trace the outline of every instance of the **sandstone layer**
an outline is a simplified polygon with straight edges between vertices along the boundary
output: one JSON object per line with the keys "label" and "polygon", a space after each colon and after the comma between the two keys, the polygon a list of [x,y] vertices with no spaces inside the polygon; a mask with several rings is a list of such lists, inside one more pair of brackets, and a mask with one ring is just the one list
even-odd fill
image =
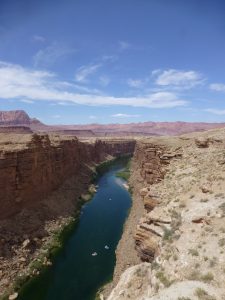
{"label": "sandstone layer", "polygon": [[[108,300],[123,300],[128,299],[141,300],[220,300],[225,299],[225,290],[224,286],[225,278],[224,268],[225,260],[225,232],[224,223],[225,213],[224,209],[225,203],[224,185],[225,175],[225,129],[220,129],[199,134],[193,134],[171,138],[152,138],[138,141],[135,150],[130,183],[134,188],[133,199],[134,203],[139,202],[145,208],[145,212],[136,225],[133,236],[134,240],[133,244],[137,251],[140,261],[146,262],[137,264],[136,260],[130,262],[118,283],[109,296]],[[130,247],[125,250],[124,256],[129,256]]]}

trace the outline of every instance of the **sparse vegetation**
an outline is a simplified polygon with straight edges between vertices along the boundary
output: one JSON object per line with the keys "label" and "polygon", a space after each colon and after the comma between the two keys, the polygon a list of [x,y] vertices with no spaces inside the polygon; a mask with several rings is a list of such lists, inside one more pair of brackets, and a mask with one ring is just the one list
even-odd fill
{"label": "sparse vegetation", "polygon": [[128,181],[128,180],[130,176],[130,161],[128,161],[128,162],[125,169],[122,171],[116,173],[116,176],[125,180]]}
{"label": "sparse vegetation", "polygon": [[188,277],[189,280],[199,280],[199,279],[201,275],[199,271],[197,270],[195,270],[191,272]]}
{"label": "sparse vegetation", "polygon": [[225,202],[223,203],[218,207],[222,210],[223,213],[223,216],[225,216]]}
{"label": "sparse vegetation", "polygon": [[221,247],[225,246],[225,238],[223,238],[218,241],[218,245]]}
{"label": "sparse vegetation", "polygon": [[156,278],[158,278],[162,284],[166,287],[169,287],[172,283],[174,281],[170,281],[165,275],[162,271],[160,271],[156,273]]}
{"label": "sparse vegetation", "polygon": [[195,294],[199,299],[200,300],[215,300],[217,299],[213,296],[210,296],[206,291],[201,288],[197,288],[195,292]]}
{"label": "sparse vegetation", "polygon": [[195,249],[189,249],[188,252],[190,254],[193,256],[199,256],[199,254],[197,250]]}
{"label": "sparse vegetation", "polygon": [[206,198],[202,198],[200,201],[200,202],[205,203],[209,201],[210,200]]}
{"label": "sparse vegetation", "polygon": [[163,240],[167,241],[171,241],[172,239],[172,238],[174,231],[171,229],[164,228],[164,231]]}
{"label": "sparse vegetation", "polygon": [[209,261],[209,267],[212,268],[217,265],[217,259],[218,258],[214,257]]}
{"label": "sparse vegetation", "polygon": [[212,281],[214,278],[213,274],[209,272],[208,273],[201,276],[201,280],[207,283]]}

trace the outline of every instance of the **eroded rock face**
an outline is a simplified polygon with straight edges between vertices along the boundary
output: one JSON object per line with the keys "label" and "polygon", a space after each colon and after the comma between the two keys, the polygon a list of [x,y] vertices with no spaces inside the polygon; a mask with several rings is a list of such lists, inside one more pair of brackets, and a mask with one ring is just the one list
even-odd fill
{"label": "eroded rock face", "polygon": [[29,125],[30,123],[30,119],[28,115],[25,111],[21,110],[16,110],[14,111],[0,111],[0,125]]}
{"label": "eroded rock face", "polygon": [[[144,292],[133,297],[132,282],[135,278],[135,274],[130,276],[129,269],[124,272],[117,286],[113,291],[115,299],[155,300],[206,299],[220,300],[225,299],[223,262],[225,261],[225,255],[223,250],[225,243],[225,235],[224,220],[225,214],[224,173],[224,148],[225,144],[224,129],[170,140],[166,137],[159,139],[150,139],[145,142],[138,142],[135,153],[135,159],[133,171],[136,180],[131,178],[131,182],[134,186],[134,202],[143,201],[145,205],[150,202],[150,208],[139,221],[135,235],[136,247],[141,259],[149,262],[149,271],[151,275],[149,279],[143,278],[147,280],[148,295]],[[155,148],[163,150],[160,156],[160,163],[155,170],[165,171],[163,180],[160,181],[152,166],[147,164],[152,162],[145,160],[147,143],[152,153],[153,144],[154,140]],[[145,168],[150,169],[154,177],[150,178],[151,183],[147,183],[148,178]],[[203,142],[200,147],[196,147],[196,137]],[[159,159],[153,156],[152,159],[156,164]],[[156,205],[152,205],[152,199],[158,202]],[[161,147],[163,141],[166,148]],[[128,288],[124,294],[124,287]],[[129,276],[124,278],[125,273]]]}
{"label": "eroded rock face", "polygon": [[64,181],[72,176],[85,172],[88,176],[87,167],[104,160],[108,155],[115,156],[122,154],[133,153],[135,143],[133,140],[127,141],[97,141],[93,144],[85,143],[81,143],[76,137],[72,138],[58,139],[50,139],[48,135],[43,135],[33,134],[31,140],[21,149],[14,151],[0,151],[0,203],[1,207],[0,214],[0,220],[11,216],[20,211],[24,208],[33,206],[42,199],[47,197],[55,190],[61,186]]}
{"label": "eroded rock face", "polygon": [[178,153],[172,153],[164,146],[155,144],[138,142],[135,150],[133,162],[137,168],[143,181],[142,185],[148,186],[139,191],[147,213],[145,217],[141,219],[137,227],[136,233],[134,237],[137,251],[142,261],[150,262],[154,260],[158,253],[159,249],[158,245],[161,240],[165,228],[169,227],[171,220],[167,220],[158,218],[151,217],[151,211],[160,204],[160,196],[151,193],[151,185],[160,181],[164,178],[166,171],[166,167],[172,158],[182,156]]}

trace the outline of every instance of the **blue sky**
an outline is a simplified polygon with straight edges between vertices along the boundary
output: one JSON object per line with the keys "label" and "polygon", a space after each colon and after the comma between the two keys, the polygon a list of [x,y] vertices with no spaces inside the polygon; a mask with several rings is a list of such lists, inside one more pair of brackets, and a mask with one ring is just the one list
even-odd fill
{"label": "blue sky", "polygon": [[197,121],[216,122],[225,121],[225,0],[219,0],[62,0],[0,0],[0,110],[25,109],[32,117],[36,117],[48,124],[109,123],[123,123],[149,121]]}

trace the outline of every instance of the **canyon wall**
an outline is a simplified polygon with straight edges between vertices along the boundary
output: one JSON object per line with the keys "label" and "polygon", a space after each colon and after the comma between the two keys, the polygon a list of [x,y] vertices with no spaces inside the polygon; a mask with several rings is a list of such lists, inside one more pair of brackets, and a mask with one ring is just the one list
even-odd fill
{"label": "canyon wall", "polygon": [[73,220],[75,212],[79,212],[80,206],[86,198],[88,189],[97,164],[117,156],[134,153],[135,140],[91,140],[82,142],[73,136],[58,135],[18,134],[6,134],[0,133],[0,258],[0,298],[5,291],[14,291],[13,285],[17,276],[31,277],[39,273],[38,269],[32,269],[32,263],[44,258],[43,265],[48,260],[47,255],[43,258],[43,254],[48,249],[54,248],[55,242],[55,233],[60,231]]}
{"label": "canyon wall", "polygon": [[0,202],[1,208],[0,215],[0,219],[7,218],[21,210],[25,207],[35,206],[38,202],[47,197],[61,186],[64,181],[72,176],[77,176],[87,169],[87,165],[92,166],[97,163],[106,159],[108,155],[115,156],[122,154],[133,153],[135,143],[133,140],[121,141],[104,141],[98,140],[93,143],[82,143],[76,138],[65,137],[61,139],[56,137],[50,137],[47,135],[41,135],[33,134],[30,139],[22,148],[13,151],[9,150],[4,150],[0,151]]}
{"label": "canyon wall", "polygon": [[[224,173],[225,174],[224,129],[202,133],[198,133],[172,138],[164,137],[147,139],[138,141],[135,149],[130,182],[133,193],[133,207],[125,227],[125,232],[120,243],[124,247],[126,263],[123,267],[118,280],[114,283],[112,291],[107,300],[156,300],[207,299],[220,300],[225,299],[224,280],[224,269],[225,255],[224,251],[225,239],[224,219],[225,215]],[[140,260],[127,260],[135,247]],[[133,247],[129,243],[131,238],[134,238]],[[123,239],[127,234],[127,239],[124,244]],[[141,206],[141,217],[139,211]],[[116,251],[121,252],[120,248]]]}
{"label": "canyon wall", "polygon": [[[142,261],[151,262],[159,252],[158,246],[160,238],[162,238],[164,231],[164,226],[170,226],[171,220],[165,219],[160,219],[160,216],[156,217],[149,213],[156,207],[160,205],[160,197],[158,193],[153,193],[151,189],[151,185],[156,184],[162,181],[168,168],[171,159],[179,159],[183,155],[178,151],[171,150],[171,145],[155,140],[151,142],[147,141],[140,141],[136,147],[133,159],[133,165],[132,167],[134,171],[132,174],[130,182],[134,189],[135,198],[143,203],[146,213],[141,219],[138,225],[134,236],[135,242],[135,247]],[[139,184],[137,184],[137,178],[139,178]]]}

